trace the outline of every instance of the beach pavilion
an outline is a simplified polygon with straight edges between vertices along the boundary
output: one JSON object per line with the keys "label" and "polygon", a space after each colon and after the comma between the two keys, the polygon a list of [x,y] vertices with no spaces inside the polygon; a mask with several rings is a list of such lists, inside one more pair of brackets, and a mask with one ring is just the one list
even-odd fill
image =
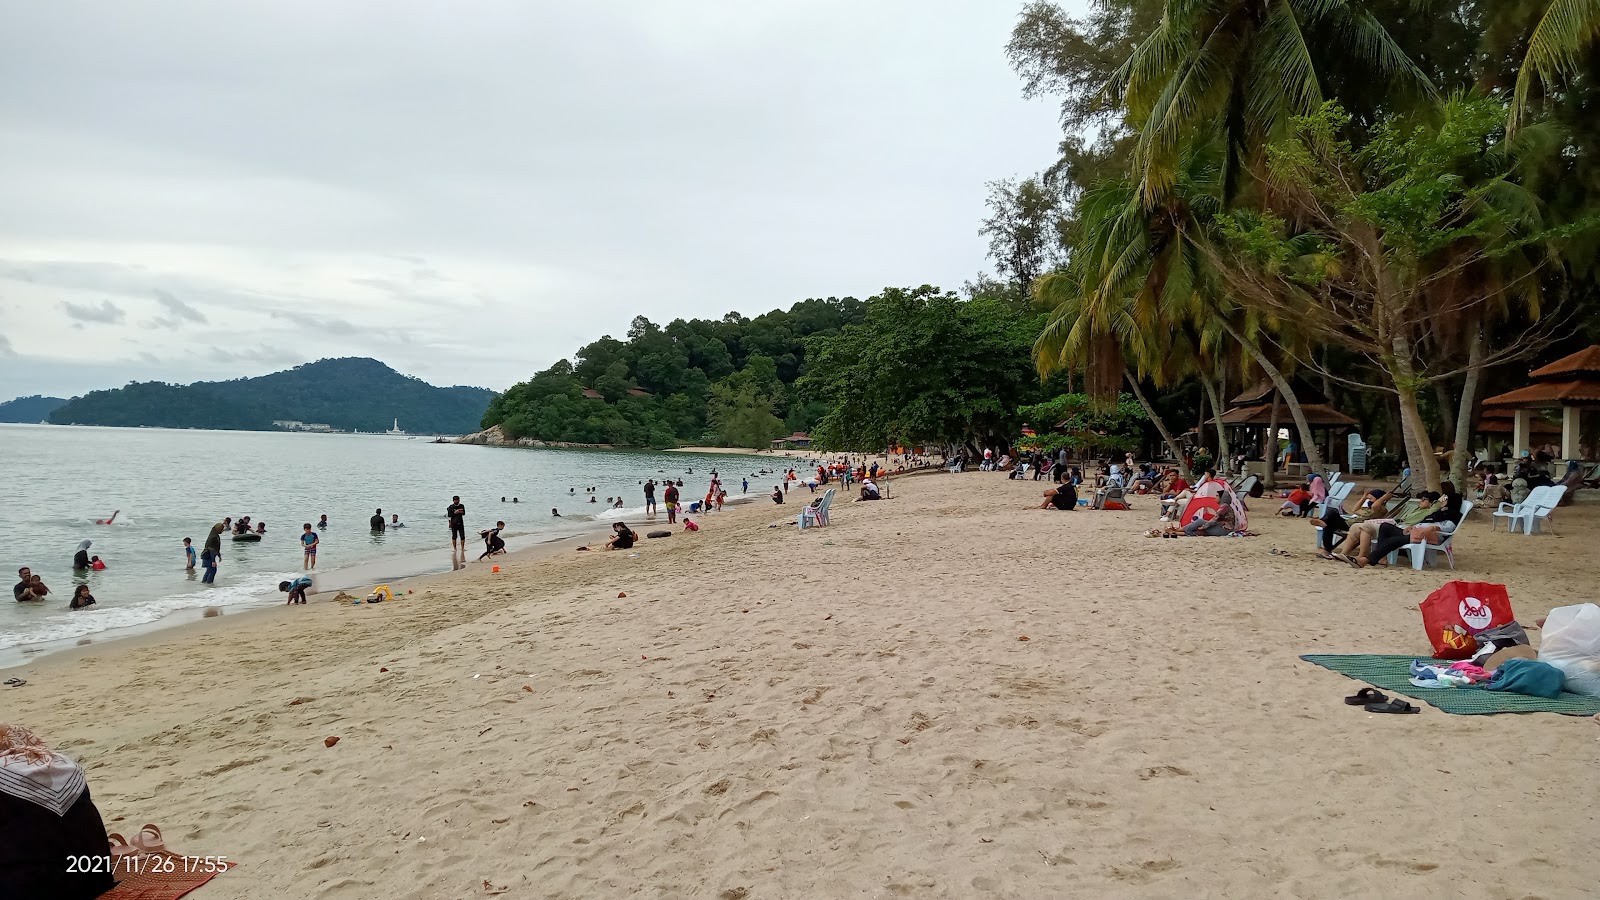
{"label": "beach pavilion", "polygon": [[[1230,433],[1230,443],[1235,447],[1253,447],[1265,461],[1276,459],[1276,435],[1269,435],[1273,418],[1273,399],[1277,392],[1272,381],[1264,380],[1230,400],[1220,420]],[[1360,425],[1357,420],[1333,408],[1325,396],[1297,379],[1289,383],[1313,434],[1299,439],[1303,446],[1308,440],[1321,448],[1323,457],[1333,469],[1339,468],[1336,461],[1344,458],[1348,435]],[[1295,432],[1295,424],[1287,407],[1279,403],[1276,416],[1278,428]],[[1310,466],[1291,462],[1285,469],[1293,477],[1305,477]],[[1248,464],[1253,474],[1265,475],[1267,462]]]}
{"label": "beach pavilion", "polygon": [[1566,460],[1582,460],[1581,429],[1583,412],[1600,409],[1600,344],[1596,344],[1530,372],[1531,385],[1484,400],[1483,405],[1487,410],[1509,409],[1513,411],[1512,454],[1514,459],[1530,447],[1535,410],[1562,410],[1561,455]]}

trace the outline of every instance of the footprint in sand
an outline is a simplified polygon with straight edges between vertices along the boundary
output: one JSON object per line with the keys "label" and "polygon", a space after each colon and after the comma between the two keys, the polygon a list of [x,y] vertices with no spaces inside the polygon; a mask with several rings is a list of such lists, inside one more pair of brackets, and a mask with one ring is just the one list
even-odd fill
{"label": "footprint in sand", "polygon": [[1192,772],[1179,767],[1162,765],[1138,770],[1140,780],[1150,780],[1154,778],[1166,776],[1193,776]]}

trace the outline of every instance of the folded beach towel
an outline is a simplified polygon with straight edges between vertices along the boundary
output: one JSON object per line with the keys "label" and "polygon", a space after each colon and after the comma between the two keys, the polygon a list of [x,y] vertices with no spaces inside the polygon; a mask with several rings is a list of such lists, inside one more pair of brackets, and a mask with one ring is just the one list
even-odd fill
{"label": "folded beach towel", "polygon": [[1551,665],[1534,660],[1515,658],[1505,661],[1495,673],[1488,686],[1490,691],[1506,691],[1553,699],[1561,695],[1563,676],[1562,671]]}

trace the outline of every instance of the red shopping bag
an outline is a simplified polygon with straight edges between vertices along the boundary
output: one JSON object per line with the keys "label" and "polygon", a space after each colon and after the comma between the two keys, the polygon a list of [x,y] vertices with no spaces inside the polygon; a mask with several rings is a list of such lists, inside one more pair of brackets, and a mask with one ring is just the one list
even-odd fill
{"label": "red shopping bag", "polygon": [[1433,657],[1439,659],[1465,659],[1472,656],[1477,646],[1474,635],[1489,628],[1509,624],[1514,618],[1506,587],[1501,584],[1477,582],[1451,581],[1432,593],[1419,605],[1425,629],[1434,650]]}

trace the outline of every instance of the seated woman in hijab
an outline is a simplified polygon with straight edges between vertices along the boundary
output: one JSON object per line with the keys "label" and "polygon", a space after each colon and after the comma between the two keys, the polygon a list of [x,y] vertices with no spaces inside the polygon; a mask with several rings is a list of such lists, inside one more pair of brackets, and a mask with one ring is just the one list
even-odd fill
{"label": "seated woman in hijab", "polygon": [[[47,748],[33,732],[23,726],[0,724],[0,835],[0,885],[8,897],[60,900],[89,900],[114,887],[113,866],[103,820],[90,796],[83,771],[74,761]],[[68,865],[70,859],[84,864]]]}

